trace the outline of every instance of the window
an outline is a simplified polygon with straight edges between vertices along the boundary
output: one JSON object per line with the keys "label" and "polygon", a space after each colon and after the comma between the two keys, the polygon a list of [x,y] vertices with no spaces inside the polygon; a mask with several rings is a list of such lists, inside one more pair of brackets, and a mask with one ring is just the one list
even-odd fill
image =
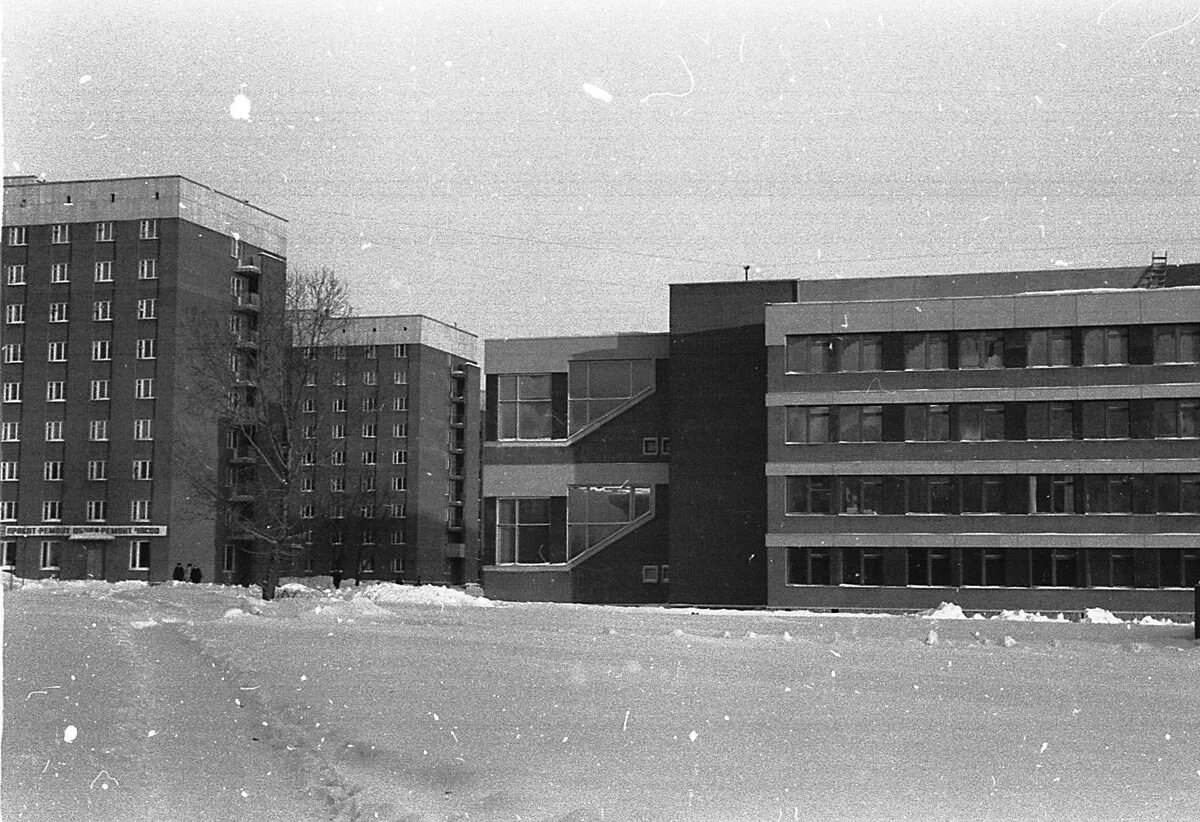
{"label": "window", "polygon": [[361,456],[362,464],[367,465],[375,465],[377,461],[377,451],[364,451]]}
{"label": "window", "polygon": [[88,461],[87,474],[88,481],[100,481],[107,480],[107,460],[92,460]]}
{"label": "window", "polygon": [[94,263],[94,282],[113,282],[113,276],[112,261],[99,261]]}
{"label": "window", "polygon": [[143,219],[139,221],[139,239],[145,240],[158,238],[158,219]]}
{"label": "window", "polygon": [[360,490],[366,492],[371,492],[376,490],[376,477],[372,474],[367,474],[360,477]]}
{"label": "window", "polygon": [[1000,475],[963,475],[959,477],[960,495],[960,511],[964,513],[981,514],[986,513],[999,514],[1007,512],[1005,478]]}
{"label": "window", "polygon": [[394,450],[392,453],[392,464],[397,465],[407,464],[407,450]]}
{"label": "window", "polygon": [[302,401],[302,413],[315,413],[315,399],[309,398]]}
{"label": "window", "polygon": [[876,334],[841,335],[834,340],[834,350],[837,372],[865,372],[881,370],[881,336]]}
{"label": "window", "polygon": [[0,567],[9,570],[13,569],[15,566],[17,551],[17,540],[4,540],[0,545]]}
{"label": "window", "polygon": [[333,359],[338,360],[346,360],[346,350],[344,346],[333,346]]}
{"label": "window", "polygon": [[1083,329],[1083,364],[1087,366],[1102,365],[1119,365],[1128,364],[1128,326],[1116,327],[1091,327]]}
{"label": "window", "polygon": [[642,438],[642,447],[641,451],[643,456],[657,456],[659,452],[659,442],[657,437],[650,437],[648,438]]}
{"label": "window", "polygon": [[55,420],[45,422],[45,441],[50,442],[63,441],[64,422],[61,420]]}
{"label": "window", "polygon": [[1000,404],[961,404],[959,410],[960,441],[998,441],[1004,439],[1004,406]]}
{"label": "window", "polygon": [[[568,429],[570,433],[576,432],[615,411],[654,386],[654,361],[648,360],[622,360],[573,362],[569,364],[568,391]],[[501,399],[505,389],[501,386]],[[545,379],[547,389],[549,380]]]}
{"label": "window", "polygon": [[42,522],[61,522],[62,500],[46,500],[42,502]]}
{"label": "window", "polygon": [[155,395],[154,390],[154,378],[142,378],[136,380],[135,387],[135,397],[138,399],[153,399]]}
{"label": "window", "polygon": [[842,584],[873,586],[883,585],[883,554],[881,550],[868,548],[864,549],[844,548],[842,552]]}
{"label": "window", "polygon": [[60,542],[51,540],[42,540],[40,546],[40,562],[41,570],[59,570],[59,554]]}
{"label": "window", "polygon": [[1075,484],[1073,475],[1036,475],[1029,478],[1032,495],[1031,511],[1035,513],[1064,514],[1071,514],[1076,512]]}
{"label": "window", "polygon": [[837,429],[835,438],[840,442],[882,442],[882,406],[873,406],[839,406],[836,410]]}
{"label": "window", "polygon": [[407,396],[399,397],[394,398],[393,407],[394,411],[400,412],[407,410]]}
{"label": "window", "polygon": [[657,584],[659,580],[658,575],[659,570],[657,565],[642,565],[641,577],[643,584]]}
{"label": "window", "polygon": [[231,248],[230,255],[231,257],[240,259],[242,247],[239,237],[235,236],[231,238]]}
{"label": "window", "polygon": [[51,244],[64,244],[70,242],[70,228],[69,224],[56,224],[51,227]]}
{"label": "window", "polygon": [[13,303],[6,306],[5,316],[7,324],[25,324],[24,311],[25,307],[23,303]]}
{"label": "window", "polygon": [[300,507],[300,517],[303,519],[313,519],[315,516],[315,506],[312,504],[305,504]]}
{"label": "window", "polygon": [[152,298],[138,299],[137,316],[139,320],[147,320],[156,318],[156,299]]}
{"label": "window", "polygon": [[[0,426],[0,441],[11,442],[16,442],[20,441],[20,421],[5,421]],[[47,436],[49,436],[49,425],[47,425]]]}
{"label": "window", "polygon": [[334,413],[342,413],[347,411],[347,400],[343,397],[341,398],[334,398],[332,407]]}
{"label": "window", "polygon": [[148,441],[153,439],[153,419],[138,419],[134,421],[134,434],[133,439],[139,441]]}
{"label": "window", "polygon": [[334,439],[344,439],[346,427],[345,424],[337,423],[339,424],[333,424],[331,428],[331,437]]}
{"label": "window", "polygon": [[826,373],[833,370],[833,338],[828,336],[797,335],[786,337],[786,370],[790,373]]}
{"label": "window", "polygon": [[143,338],[137,340],[136,355],[138,359],[147,360],[155,359],[155,346],[156,340],[153,338]]}
{"label": "window", "polygon": [[104,500],[89,500],[86,504],[86,521],[91,522],[104,522],[107,518],[107,502]]}
{"label": "window", "polygon": [[150,567],[150,541],[146,540],[130,540],[129,545],[130,551],[129,570],[149,571]]}
{"label": "window", "polygon": [[[111,361],[111,340],[92,340],[92,361]],[[65,350],[65,343],[63,343],[64,348]],[[63,359],[65,362],[65,354]]]}
{"label": "window", "polygon": [[1200,400],[1188,399],[1179,400],[1155,400],[1154,405],[1154,437],[1159,438],[1195,438],[1200,436]]}
{"label": "window", "polygon": [[550,439],[553,432],[550,389],[551,379],[549,374],[531,374],[513,375],[498,375],[497,383],[498,439]]}
{"label": "window", "polygon": [[19,343],[11,343],[3,346],[3,361],[8,364],[23,363],[23,344]]}
{"label": "window", "polygon": [[0,500],[0,521],[14,521],[17,519],[18,511],[17,501],[13,500]]}
{"label": "window", "polygon": [[883,482],[881,476],[846,476],[839,479],[839,513],[852,515],[859,514],[877,514],[881,506]]}
{"label": "window", "polygon": [[331,460],[330,458],[331,465],[346,465],[346,455],[344,451],[336,451],[331,454]]}
{"label": "window", "polygon": [[1031,402],[1026,405],[1026,434],[1028,440],[1055,440],[1070,439],[1074,438],[1072,402]]}
{"label": "window", "polygon": [[1123,439],[1130,437],[1130,410],[1128,401],[1084,401],[1082,405],[1082,436],[1087,439]]}
{"label": "window", "polygon": [[953,483],[949,476],[909,476],[905,478],[906,492],[906,505],[905,512],[909,514],[954,514]]}
{"label": "window", "polygon": [[64,323],[68,322],[68,304],[64,302],[60,303],[50,303],[49,308],[49,322],[54,323]]}
{"label": "window", "polygon": [[1079,558],[1077,549],[1036,549],[1032,552],[1032,581],[1035,586],[1052,587],[1074,587],[1078,585]]}
{"label": "window", "polygon": [[20,263],[16,265],[10,265],[6,266],[6,284],[12,286],[20,286],[26,284],[25,273],[26,266]]}
{"label": "window", "polygon": [[304,425],[302,435],[304,439],[315,439],[315,434],[316,426],[312,425]]}
{"label": "window", "polygon": [[362,399],[362,410],[369,413],[378,411],[378,401],[376,397],[372,396],[368,397]]}
{"label": "window", "polygon": [[114,224],[111,222],[97,222],[95,228],[95,242],[110,242],[114,241]]}
{"label": "window", "polygon": [[3,402],[10,403],[18,403],[22,402],[23,392],[23,383],[17,382],[8,382],[3,384]]}
{"label": "window", "polygon": [[[359,511],[361,518],[366,519],[370,519],[374,518],[375,508],[373,504],[365,504],[360,506]],[[364,544],[367,538],[364,534]]]}
{"label": "window", "polygon": [[950,559],[948,550],[940,549],[908,548],[908,585],[945,587],[950,585]]}
{"label": "window", "polygon": [[978,586],[1003,587],[1007,584],[1005,548],[985,548],[983,549],[963,549],[963,585]]}
{"label": "window", "polygon": [[93,302],[93,321],[112,321],[111,308],[111,301],[107,300],[102,300]]}
{"label": "window", "polygon": [[1200,361],[1200,325],[1188,324],[1184,325],[1160,325],[1154,327],[1154,363],[1194,363]]}
{"label": "window", "polygon": [[541,564],[566,561],[565,546],[550,546],[550,500],[545,498],[537,499],[503,499],[497,499],[496,563],[501,564]]}
{"label": "window", "polygon": [[[241,302],[240,297],[246,291],[246,283],[243,278],[234,276],[230,278],[230,294],[239,298],[237,302],[240,306]],[[311,347],[306,350],[306,359],[315,359],[315,352]],[[307,354],[312,351],[311,355]]]}
{"label": "window", "polygon": [[345,477],[338,477],[331,477],[330,482],[330,490],[334,493],[344,493],[346,489]]}
{"label": "window", "polygon": [[0,462],[0,481],[18,481],[18,461],[6,461]]}
{"label": "window", "polygon": [[407,344],[395,344],[393,350],[393,355],[397,358],[403,358],[408,356],[407,348]]}
{"label": "window", "polygon": [[832,477],[805,477],[791,476],[786,478],[785,514],[832,514],[833,482]]}
{"label": "window", "polygon": [[402,475],[393,477],[391,483],[391,490],[396,491],[402,491],[406,490],[406,477]]}
{"label": "window", "polygon": [[788,406],[785,411],[785,440],[789,443],[823,443],[830,442],[830,410],[828,406]]}
{"label": "window", "polygon": [[829,585],[831,581],[831,570],[830,551],[827,549],[794,547],[787,549],[787,585]]}
{"label": "window", "polygon": [[63,463],[59,460],[53,460],[51,461],[45,461],[43,465],[43,479],[46,481],[61,481],[63,477]]}
{"label": "window", "polygon": [[958,368],[963,369],[994,369],[1003,367],[1004,340],[1003,331],[960,331],[957,336],[958,348]]}
{"label": "window", "polygon": [[54,263],[51,267],[51,283],[65,283],[69,282],[69,266],[65,263]]}
{"label": "window", "polygon": [[27,245],[27,226],[10,226],[8,234],[8,246],[23,246]]}
{"label": "window", "polygon": [[362,437],[367,438],[377,438],[377,424],[373,423],[363,423],[361,427]]}
{"label": "window", "polygon": [[48,343],[47,362],[65,362],[67,358],[67,345],[66,341],[53,341]]}
{"label": "window", "polygon": [[1064,367],[1072,365],[1071,346],[1071,330],[1067,328],[1029,329],[1025,335],[1026,339],[1027,365],[1031,367]]}
{"label": "window", "polygon": [[373,345],[368,345],[364,347],[364,358],[373,360],[378,358],[377,346]]}
{"label": "window", "polygon": [[150,507],[151,501],[147,499],[141,500],[132,500],[130,508],[130,518],[132,522],[148,522],[150,519]]}
{"label": "window", "polygon": [[377,373],[374,371],[363,371],[363,383],[366,385],[376,385],[377,379]]}
{"label": "window", "polygon": [[46,385],[46,402],[61,402],[65,401],[65,382],[60,380],[58,381],[48,381]]}
{"label": "window", "polygon": [[395,438],[407,438],[407,423],[398,423],[393,425],[392,430],[392,436]]}
{"label": "window", "polygon": [[91,420],[89,423],[89,441],[108,441],[107,420]]}
{"label": "window", "polygon": [[152,460],[134,460],[132,464],[132,479],[138,481],[151,481],[153,478],[153,465]]}
{"label": "window", "polygon": [[905,421],[905,441],[946,441],[950,439],[949,416],[949,405],[906,405],[904,409]]}
{"label": "window", "polygon": [[312,466],[316,464],[315,455],[311,450],[303,453],[301,460],[301,464],[304,466]]}
{"label": "window", "polygon": [[157,263],[156,259],[140,259],[138,266],[138,280],[152,280],[157,279]]}
{"label": "window", "polygon": [[[569,486],[567,504],[567,558],[573,558],[618,533],[630,523],[649,513],[651,505],[651,489],[647,486]],[[565,561],[555,552],[554,557],[542,561],[557,562]]]}
{"label": "window", "polygon": [[945,369],[949,367],[949,335],[945,332],[931,332],[929,333],[909,333],[904,335],[905,370],[928,370]]}

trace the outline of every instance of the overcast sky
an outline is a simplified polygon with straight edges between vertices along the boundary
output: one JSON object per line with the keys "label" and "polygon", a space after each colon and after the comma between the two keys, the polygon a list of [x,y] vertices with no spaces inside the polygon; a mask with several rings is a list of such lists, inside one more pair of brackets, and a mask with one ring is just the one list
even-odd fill
{"label": "overcast sky", "polygon": [[756,279],[1038,269],[1059,266],[1146,265],[1153,251],[1169,248],[1172,261],[1200,262],[1197,158],[1200,114],[1200,2],[1098,2],[611,2],[219,2],[164,0],[5,0],[3,4],[4,173],[42,173],[53,180],[180,173],[289,219],[289,266],[331,265],[352,284],[360,313],[425,313],[487,337],[666,330],[668,283],[741,278],[744,263]]}

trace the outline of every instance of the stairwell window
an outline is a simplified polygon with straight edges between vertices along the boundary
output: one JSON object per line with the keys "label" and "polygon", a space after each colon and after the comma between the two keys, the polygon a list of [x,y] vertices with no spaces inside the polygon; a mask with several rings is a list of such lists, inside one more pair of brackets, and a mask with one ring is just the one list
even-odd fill
{"label": "stairwell window", "polygon": [[544,564],[566,562],[565,546],[550,546],[550,500],[546,498],[497,499],[496,564]]}
{"label": "stairwell window", "polygon": [[529,374],[513,375],[498,375],[498,438],[504,440],[519,440],[550,439],[552,435],[551,388],[550,374]]}
{"label": "stairwell window", "polygon": [[588,549],[615,535],[632,522],[650,512],[651,506],[651,487],[621,485],[617,486],[569,486],[567,505],[567,550],[568,558],[576,557]]}
{"label": "stairwell window", "polygon": [[633,398],[654,387],[654,360],[621,360],[572,362],[569,366],[568,391],[568,432],[573,433],[597,421],[626,404]]}

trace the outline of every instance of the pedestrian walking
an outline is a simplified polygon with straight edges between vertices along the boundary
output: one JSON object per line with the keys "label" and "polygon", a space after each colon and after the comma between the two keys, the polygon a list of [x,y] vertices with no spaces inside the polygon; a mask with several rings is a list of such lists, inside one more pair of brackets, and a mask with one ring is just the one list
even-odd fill
{"label": "pedestrian walking", "polygon": [[197,566],[193,566],[190,573],[190,581],[193,583],[200,583],[202,580],[202,574],[201,569]]}
{"label": "pedestrian walking", "polygon": [[172,577],[174,581],[180,582],[185,581],[185,570],[181,563],[177,563],[173,571]]}

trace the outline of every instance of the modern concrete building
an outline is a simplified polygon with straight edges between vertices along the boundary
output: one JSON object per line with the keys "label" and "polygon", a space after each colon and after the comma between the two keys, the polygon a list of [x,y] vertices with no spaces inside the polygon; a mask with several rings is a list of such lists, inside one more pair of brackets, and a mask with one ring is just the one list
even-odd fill
{"label": "modern concrete building", "polygon": [[670,576],[667,560],[670,440],[667,423],[668,341],[664,334],[619,334],[615,336],[490,340],[485,344],[486,390],[483,485],[484,588],[489,596],[501,599],[623,603],[664,602]]}
{"label": "modern concrete building", "polygon": [[312,517],[312,552],[307,563],[310,570],[322,574],[339,567],[348,578],[461,585],[479,580],[480,382],[476,336],[425,316],[354,316],[314,355],[330,362],[316,372],[328,376],[327,383],[304,386],[303,401],[315,424],[305,427],[305,450],[314,456],[302,480],[315,498],[332,492],[335,502],[328,510],[314,504],[305,515]]}
{"label": "modern concrete building", "polygon": [[273,214],[180,176],[46,182],[28,176],[4,179],[2,371],[0,509],[4,567],[20,575],[165,580],[176,563],[198,565],[206,580],[220,579],[224,559],[213,510],[197,506],[179,464],[181,442],[205,440],[207,454],[218,459],[219,439],[214,421],[193,415],[181,405],[181,389],[190,365],[181,337],[189,317],[225,309],[244,318],[241,328],[251,333],[267,294],[281,307],[286,268],[286,222]]}

